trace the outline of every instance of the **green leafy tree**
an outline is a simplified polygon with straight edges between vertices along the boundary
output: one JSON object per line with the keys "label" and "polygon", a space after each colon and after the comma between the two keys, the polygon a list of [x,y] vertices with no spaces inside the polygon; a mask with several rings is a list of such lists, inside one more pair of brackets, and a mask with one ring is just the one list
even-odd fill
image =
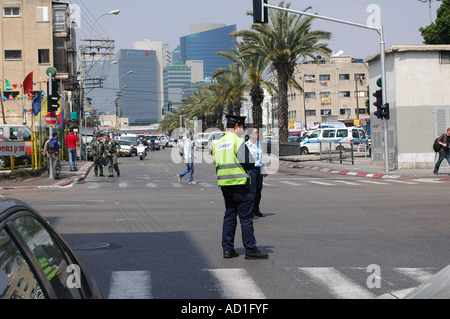
{"label": "green leafy tree", "polygon": [[[313,18],[289,13],[285,11],[269,9],[269,23],[265,24],[252,24],[252,30],[246,30],[233,32],[232,36],[241,36],[246,44],[246,48],[242,50],[242,54],[255,54],[267,57],[278,81],[278,111],[279,137],[280,141],[287,141],[288,135],[288,86],[295,82],[293,74],[299,61],[308,57],[317,61],[317,55],[329,56],[331,51],[323,41],[330,39],[331,33],[319,30],[311,30]],[[290,3],[285,4],[282,0],[278,6],[290,8]],[[310,7],[305,10],[312,9]]]}
{"label": "green leafy tree", "polygon": [[424,44],[450,44],[450,0],[443,0],[443,2],[437,11],[437,17],[434,23],[424,28],[423,27],[419,29],[424,40]]}

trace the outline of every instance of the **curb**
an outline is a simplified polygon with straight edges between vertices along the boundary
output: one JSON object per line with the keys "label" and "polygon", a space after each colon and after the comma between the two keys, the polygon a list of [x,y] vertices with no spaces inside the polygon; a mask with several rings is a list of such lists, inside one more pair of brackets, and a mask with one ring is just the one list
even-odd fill
{"label": "curb", "polygon": [[285,162],[284,165],[285,166],[292,168],[307,169],[329,173],[343,175],[349,175],[353,176],[370,178],[381,179],[387,179],[410,180],[418,180],[425,179],[431,181],[450,181],[450,178],[438,178],[416,177],[408,177],[399,175],[385,174],[369,173],[359,172],[347,170],[335,170],[327,168],[317,166],[309,165],[302,165],[289,163]]}
{"label": "curb", "polygon": [[69,180],[64,180],[56,183],[52,185],[42,186],[19,186],[15,187],[15,186],[0,187],[0,190],[10,190],[19,189],[24,190],[29,189],[50,188],[59,188],[71,186],[77,183],[77,182],[85,180],[87,175],[88,175],[94,163],[92,162],[87,162],[83,167],[80,174],[74,177]]}

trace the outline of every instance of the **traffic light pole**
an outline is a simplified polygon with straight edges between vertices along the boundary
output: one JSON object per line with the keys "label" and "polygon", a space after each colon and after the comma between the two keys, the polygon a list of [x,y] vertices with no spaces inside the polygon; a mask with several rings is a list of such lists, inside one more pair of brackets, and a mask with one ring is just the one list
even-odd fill
{"label": "traffic light pole", "polygon": [[[50,98],[52,95],[52,74],[50,73],[48,74],[49,78],[49,83],[47,95],[47,108],[49,107],[50,103]],[[52,179],[54,178],[53,164],[53,158],[51,154],[48,154],[49,170],[49,178]],[[53,133],[52,129],[53,129],[52,125],[49,125],[49,141],[51,140]]]}
{"label": "traffic light pole", "polygon": [[[306,16],[318,19],[325,20],[338,23],[371,30],[378,32],[380,36],[380,59],[381,67],[382,89],[382,102],[383,104],[387,103],[386,83],[385,56],[385,46],[383,26],[378,27],[365,25],[361,24],[338,19],[305,12],[293,10],[288,8],[279,7],[265,3],[266,2],[262,0],[258,0],[262,2],[261,3],[262,12],[264,15],[264,9],[267,8],[283,11]],[[386,173],[389,172],[388,139],[388,126],[387,119],[385,118],[383,119],[384,131],[384,153],[385,169]],[[264,22],[267,19],[263,18]]]}

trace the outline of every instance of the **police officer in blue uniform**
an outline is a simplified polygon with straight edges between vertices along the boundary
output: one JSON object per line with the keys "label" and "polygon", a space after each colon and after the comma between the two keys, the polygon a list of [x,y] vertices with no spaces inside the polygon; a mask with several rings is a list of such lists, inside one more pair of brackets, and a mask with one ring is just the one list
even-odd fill
{"label": "police officer in blue uniform", "polygon": [[228,258],[238,257],[239,255],[234,248],[234,240],[238,215],[240,221],[242,233],[242,239],[245,250],[245,259],[268,259],[268,254],[262,253],[256,246],[256,240],[254,235],[253,220],[253,210],[254,196],[250,190],[250,177],[249,172],[254,165],[254,161],[246,145],[240,136],[244,133],[245,121],[245,117],[229,115],[227,117],[227,131],[220,141],[213,147],[213,160],[216,167],[216,172],[218,179],[218,184],[221,188],[225,203],[226,208],[223,223],[222,237],[223,257]]}

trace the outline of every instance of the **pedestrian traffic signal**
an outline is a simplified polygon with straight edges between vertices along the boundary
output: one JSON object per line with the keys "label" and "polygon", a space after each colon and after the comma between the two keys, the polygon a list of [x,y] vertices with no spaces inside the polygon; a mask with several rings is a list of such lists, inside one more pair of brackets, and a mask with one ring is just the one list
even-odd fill
{"label": "pedestrian traffic signal", "polygon": [[48,112],[55,113],[59,107],[59,103],[58,102],[61,97],[59,93],[58,94],[59,86],[57,81],[52,81],[52,93],[48,95],[48,102],[47,100],[48,106]]}
{"label": "pedestrian traffic signal", "polygon": [[389,119],[390,117],[389,103],[386,103],[381,106],[381,114],[382,118]]}
{"label": "pedestrian traffic signal", "polygon": [[382,115],[382,90],[378,90],[374,93],[371,95],[373,96],[377,99],[376,100],[373,104],[377,109],[374,113],[374,115],[378,118],[382,119],[383,118]]}
{"label": "pedestrian traffic signal", "polygon": [[266,0],[253,0],[253,23],[268,23],[268,8],[263,5],[268,3],[268,1]]}

